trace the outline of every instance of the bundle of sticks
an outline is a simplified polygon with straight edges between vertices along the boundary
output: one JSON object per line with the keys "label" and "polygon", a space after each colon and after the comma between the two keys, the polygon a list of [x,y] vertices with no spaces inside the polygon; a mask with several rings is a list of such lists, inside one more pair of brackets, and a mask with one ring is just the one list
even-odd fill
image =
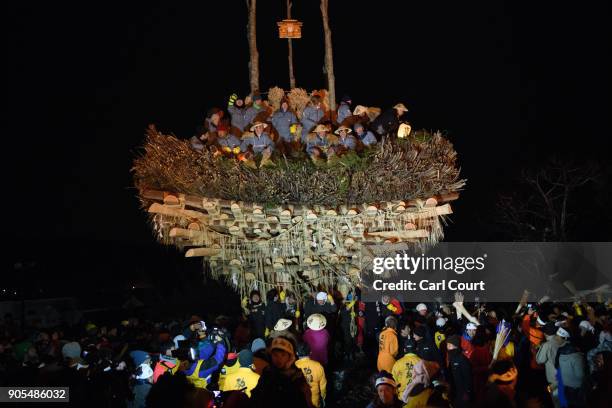
{"label": "bundle of sticks", "polygon": [[503,319],[498,325],[493,354],[493,360],[497,360],[499,352],[504,346],[510,334],[510,326]]}

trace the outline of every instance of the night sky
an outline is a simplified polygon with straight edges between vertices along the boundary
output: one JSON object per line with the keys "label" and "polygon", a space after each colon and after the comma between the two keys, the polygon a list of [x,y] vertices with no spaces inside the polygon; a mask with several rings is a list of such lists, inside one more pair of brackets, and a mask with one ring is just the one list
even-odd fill
{"label": "night sky", "polygon": [[[11,2],[3,6],[5,116],[3,138],[5,194],[5,251],[9,269],[15,261],[33,259],[49,274],[70,279],[97,274],[116,276],[127,270],[147,274],[156,268],[166,273],[182,269],[182,258],[174,250],[156,245],[134,193],[130,168],[149,122],[180,137],[189,138],[209,107],[224,106],[230,93],[248,94],[248,52],[245,2],[227,0],[180,4],[176,2]],[[445,130],[457,149],[467,189],[454,205],[455,214],[446,230],[448,241],[496,240],[495,203],[499,192],[514,190],[521,168],[538,166],[553,154],[569,155],[578,162],[603,160],[608,178],[610,173],[607,143],[610,137],[610,7],[602,2],[539,5],[534,2],[491,1],[465,2],[425,2],[403,1],[354,2],[330,0],[330,16],[333,38],[337,95],[350,94],[355,104],[387,108],[400,101],[408,106],[412,127]],[[295,73],[298,87],[325,88],[323,34],[318,0],[294,0],[293,17],[303,21],[303,39],[294,41]],[[258,42],[262,91],[274,85],[288,88],[286,41],[278,39],[276,23],[285,16],[285,0],[258,1]],[[591,214],[584,228],[603,227],[591,237],[608,241],[610,216]]]}

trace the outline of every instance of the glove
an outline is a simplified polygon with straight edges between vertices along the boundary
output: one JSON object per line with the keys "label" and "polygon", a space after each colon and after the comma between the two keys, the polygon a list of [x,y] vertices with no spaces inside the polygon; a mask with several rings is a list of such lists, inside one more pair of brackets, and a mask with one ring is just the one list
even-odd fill
{"label": "glove", "polygon": [[268,338],[267,337],[269,336],[270,332],[269,328],[266,328],[264,335],[264,337]]}
{"label": "glove", "polygon": [[295,318],[299,318],[301,314],[299,310],[296,310],[295,314]]}
{"label": "glove", "polygon": [[282,302],[284,301],[286,297],[286,293],[284,291],[284,290],[280,292],[279,297],[280,301]]}
{"label": "glove", "polygon": [[228,102],[228,106],[233,106],[235,102],[238,98],[238,95],[235,93],[233,93],[230,97]]}
{"label": "glove", "polygon": [[398,310],[393,304],[389,303],[386,308],[394,313]]}
{"label": "glove", "polygon": [[333,298],[330,293],[329,295],[328,293],[327,298],[328,302],[333,305],[334,303]]}
{"label": "glove", "polygon": [[233,148],[232,151],[232,152],[234,155],[238,155],[240,152],[240,148],[241,147],[237,146]]}
{"label": "glove", "polygon": [[575,303],[574,306],[575,311],[577,316],[581,316],[583,315],[580,305],[577,303]]}
{"label": "glove", "polygon": [[291,134],[295,134],[297,131],[297,124],[292,124],[289,129]]}
{"label": "glove", "polygon": [[223,146],[225,147],[222,147],[222,149],[224,152],[229,153],[231,152],[231,148],[227,146]]}

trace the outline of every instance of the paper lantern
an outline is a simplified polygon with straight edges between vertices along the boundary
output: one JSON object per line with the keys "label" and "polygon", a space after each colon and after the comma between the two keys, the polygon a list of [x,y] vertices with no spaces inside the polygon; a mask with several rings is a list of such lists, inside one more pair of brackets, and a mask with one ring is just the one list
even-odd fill
{"label": "paper lantern", "polygon": [[279,30],[279,38],[284,39],[297,39],[301,38],[301,29],[302,23],[297,20],[286,19],[277,23]]}

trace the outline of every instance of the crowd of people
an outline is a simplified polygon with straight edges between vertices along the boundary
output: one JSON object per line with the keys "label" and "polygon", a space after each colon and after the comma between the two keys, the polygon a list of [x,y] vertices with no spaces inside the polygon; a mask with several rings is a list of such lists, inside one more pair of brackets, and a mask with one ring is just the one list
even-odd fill
{"label": "crowd of people", "polygon": [[330,112],[322,102],[320,95],[312,95],[309,103],[299,115],[291,109],[289,100],[285,97],[280,102],[280,106],[276,111],[259,94],[243,99],[234,94],[229,99],[227,109],[211,108],[208,112],[202,126],[198,127],[196,134],[191,139],[191,145],[195,150],[213,149],[220,155],[235,157],[248,161],[258,155],[263,157],[262,165],[274,163],[269,158],[276,152],[284,153],[305,151],[313,160],[334,158],[351,151],[361,151],[376,144],[387,135],[396,135],[401,124],[406,122],[405,115],[408,110],[401,102],[376,117],[368,114],[368,108],[358,104],[353,110],[351,97],[344,96],[336,111]]}
{"label": "crowd of people", "polygon": [[[242,302],[243,315],[232,318],[223,315],[207,322],[197,315],[168,322],[152,322],[131,318],[116,325],[98,325],[88,321],[78,326],[49,329],[22,327],[9,315],[5,316],[0,327],[0,385],[5,386],[68,386],[72,406],[135,407],[315,407],[334,406],[339,400],[329,400],[327,380],[335,369],[349,370],[363,360],[371,373],[372,400],[367,407],[586,407],[607,406],[606,392],[612,378],[612,339],[609,305],[598,303],[559,304],[555,303],[525,304],[513,311],[506,304],[421,303],[416,306],[384,295],[378,302],[362,302],[359,292],[320,291],[303,298],[279,287],[262,294],[255,289]],[[360,384],[347,384],[349,390]]]}

